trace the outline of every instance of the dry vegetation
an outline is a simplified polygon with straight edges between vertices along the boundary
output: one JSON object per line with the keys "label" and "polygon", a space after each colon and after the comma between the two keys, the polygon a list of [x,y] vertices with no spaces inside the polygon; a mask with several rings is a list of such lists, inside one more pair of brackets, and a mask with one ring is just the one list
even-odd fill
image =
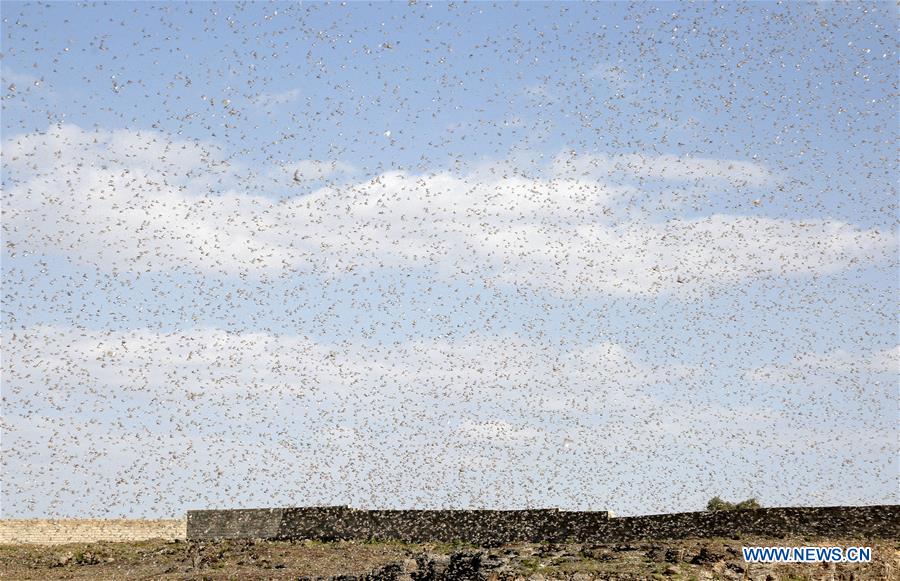
{"label": "dry vegetation", "polygon": [[[12,580],[87,579],[288,580],[321,579],[348,581],[403,580],[415,581],[517,579],[539,580],[644,579],[875,580],[900,578],[900,541],[779,539],[707,539],[697,540],[598,545],[548,545],[518,544],[487,548],[447,544],[410,544],[395,542],[269,542],[239,541],[205,542],[163,541],[75,544],[50,547],[30,545],[0,546],[0,578]],[[873,546],[873,562],[865,565],[769,565],[744,563],[740,551],[741,545],[808,545]]]}

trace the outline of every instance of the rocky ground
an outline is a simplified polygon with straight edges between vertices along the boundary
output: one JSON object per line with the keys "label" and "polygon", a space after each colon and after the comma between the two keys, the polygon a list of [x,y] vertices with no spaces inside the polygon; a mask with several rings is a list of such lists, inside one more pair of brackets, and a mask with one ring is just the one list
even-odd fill
{"label": "rocky ground", "polygon": [[[190,542],[164,541],[78,544],[47,547],[30,545],[0,546],[0,580],[84,579],[293,580],[365,581],[546,580],[640,579],[867,580],[900,579],[900,541],[783,539],[705,539],[670,542],[645,542],[628,544],[568,545],[515,544],[489,548],[448,544],[411,544],[392,542],[266,542],[256,541]],[[861,565],[773,565],[744,563],[741,554],[741,545],[809,546],[873,546],[873,563]]]}

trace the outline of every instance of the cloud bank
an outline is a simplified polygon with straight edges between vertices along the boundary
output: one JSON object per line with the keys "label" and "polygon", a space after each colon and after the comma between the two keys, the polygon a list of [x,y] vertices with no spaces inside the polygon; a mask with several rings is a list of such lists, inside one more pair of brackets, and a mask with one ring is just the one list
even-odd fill
{"label": "cloud bank", "polygon": [[[887,491],[894,476],[890,455],[878,451],[893,444],[893,426],[885,424],[878,411],[892,395],[876,390],[855,394],[853,427],[829,424],[790,394],[736,407],[706,399],[711,371],[681,364],[648,366],[639,355],[615,343],[601,342],[564,349],[506,337],[471,336],[459,340],[423,339],[385,345],[354,341],[319,343],[297,336],[204,329],[180,332],[82,330],[66,327],[41,326],[4,334],[4,404],[15,411],[4,418],[4,495],[14,494],[20,514],[99,514],[100,506],[86,506],[90,499],[102,499],[104,514],[176,514],[190,507],[275,505],[302,502],[346,502],[365,507],[523,506],[536,501],[574,508],[605,507],[624,513],[703,505],[705,487],[741,495],[765,493],[770,499],[794,490],[787,502],[809,495],[823,502],[854,498],[853,483],[863,476]],[[774,462],[781,466],[754,490],[747,489],[747,465],[760,469]],[[833,403],[845,406],[849,400],[834,392]],[[858,427],[865,425],[867,440],[859,441]],[[830,469],[835,458],[843,462],[839,471]],[[637,486],[645,495],[625,494]]]}
{"label": "cloud bank", "polygon": [[[635,178],[706,184],[733,182],[762,188],[774,178],[766,169],[748,162],[672,157],[561,155],[554,160],[549,175],[537,179],[513,175],[387,172],[363,181],[349,181],[277,199],[245,193],[245,173],[220,158],[211,144],[174,140],[156,132],[92,131],[66,125],[6,140],[2,149],[6,175],[4,233],[8,248],[17,251],[60,253],[79,263],[122,272],[174,271],[251,275],[337,274],[390,268],[426,269],[448,280],[482,279],[500,284],[529,286],[564,295],[589,296],[601,294],[649,296],[733,284],[756,279],[830,273],[890,261],[895,242],[889,234],[834,220],[778,218],[721,214],[660,220],[635,216],[630,205],[641,185],[607,181],[610,174],[623,171]],[[313,180],[353,171],[343,163],[301,160],[262,172],[280,178],[286,191],[295,186],[293,170]]]}

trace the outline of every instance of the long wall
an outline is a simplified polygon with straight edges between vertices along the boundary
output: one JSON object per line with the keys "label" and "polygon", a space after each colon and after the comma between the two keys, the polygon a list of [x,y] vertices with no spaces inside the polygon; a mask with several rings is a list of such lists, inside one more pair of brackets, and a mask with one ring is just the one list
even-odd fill
{"label": "long wall", "polygon": [[793,536],[900,538],[900,505],[883,506],[774,508],[739,511],[699,512],[616,518],[609,518],[607,512],[573,512],[554,510],[497,511],[359,510],[341,506],[273,509],[188,511],[187,534],[189,539],[253,538],[276,539],[311,539],[320,540],[380,538],[418,542],[459,540],[480,544],[492,544],[517,541],[540,541],[615,542],[648,539],[672,539],[696,537],[730,536],[735,534],[772,537]]}
{"label": "long wall", "polygon": [[599,541],[610,539],[625,541],[647,539],[675,539],[697,537],[719,537],[735,535],[771,537],[804,536],[837,538],[844,537],[900,539],[900,505],[880,505],[857,507],[789,507],[734,511],[697,512],[618,518],[610,520],[607,526],[592,531],[585,537],[584,541]]}
{"label": "long wall", "polygon": [[480,544],[525,541],[625,542],[639,540],[741,535],[771,537],[794,536],[845,537],[900,539],[900,505],[856,507],[773,508],[743,511],[699,512],[616,518],[609,518],[606,512],[571,512],[555,510],[492,511],[358,510],[345,507],[326,507],[189,511],[186,520],[64,519],[0,520],[0,544],[36,543],[47,544],[105,541],[136,541],[154,539],[212,539],[233,538],[334,540],[379,538],[422,542],[459,540]]}
{"label": "long wall", "polygon": [[137,541],[155,539],[186,539],[186,519],[160,519],[156,520],[118,519],[33,519],[11,520],[0,520],[0,544],[55,544],[102,541]]}

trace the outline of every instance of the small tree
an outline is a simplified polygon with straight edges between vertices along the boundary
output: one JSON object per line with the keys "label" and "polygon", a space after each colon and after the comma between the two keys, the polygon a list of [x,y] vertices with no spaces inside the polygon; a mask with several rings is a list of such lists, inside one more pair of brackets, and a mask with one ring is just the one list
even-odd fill
{"label": "small tree", "polygon": [[714,496],[707,504],[707,510],[710,511],[733,510],[734,506],[733,504],[724,500],[717,496]]}
{"label": "small tree", "polygon": [[740,502],[735,505],[736,510],[757,509],[761,508],[760,504],[756,498],[751,498]]}
{"label": "small tree", "polygon": [[726,501],[715,495],[707,504],[706,510],[711,511],[722,511],[755,509],[762,508],[759,502],[756,498],[752,498],[736,503]]}

